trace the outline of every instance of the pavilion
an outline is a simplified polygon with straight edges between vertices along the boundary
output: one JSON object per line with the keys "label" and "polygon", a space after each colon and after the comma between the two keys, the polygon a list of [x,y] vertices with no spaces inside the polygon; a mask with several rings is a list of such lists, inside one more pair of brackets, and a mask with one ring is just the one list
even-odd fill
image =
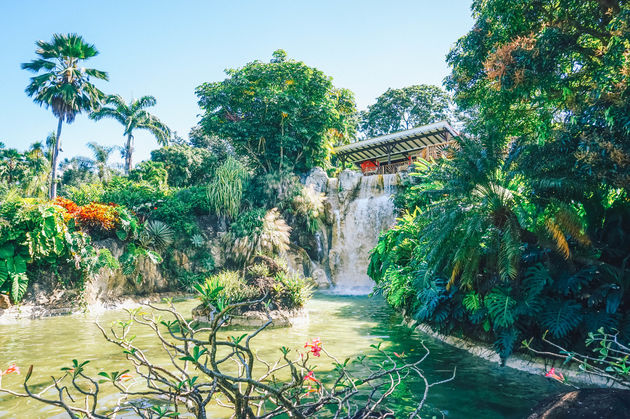
{"label": "pavilion", "polygon": [[350,162],[360,167],[364,175],[394,173],[404,170],[418,158],[428,159],[440,157],[447,146],[453,144],[453,138],[459,134],[445,121],[435,123],[356,142],[334,148],[334,153],[341,162]]}

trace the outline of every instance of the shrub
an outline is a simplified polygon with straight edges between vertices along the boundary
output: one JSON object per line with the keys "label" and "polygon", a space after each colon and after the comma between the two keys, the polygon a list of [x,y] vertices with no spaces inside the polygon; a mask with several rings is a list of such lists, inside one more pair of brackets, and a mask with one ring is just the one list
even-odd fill
{"label": "shrub", "polygon": [[80,286],[88,275],[107,265],[113,266],[111,254],[106,250],[97,251],[90,243],[90,237],[75,228],[73,219],[66,220],[67,212],[64,208],[49,202],[26,199],[19,199],[5,202],[0,206],[0,291],[9,293],[14,302],[20,301],[26,292],[28,284],[36,269],[44,268],[49,272],[55,272],[62,267],[75,275],[65,280]]}
{"label": "shrub", "polygon": [[252,286],[245,283],[237,271],[223,271],[206,279],[206,281],[195,286],[200,295],[202,302],[206,305],[222,310],[226,305],[254,299],[258,296],[259,290]]}
{"label": "shrub", "polygon": [[238,215],[241,207],[241,203],[249,178],[249,173],[244,165],[232,157],[229,157],[216,171],[215,176],[208,186],[207,194],[210,205],[216,215],[234,218]]}
{"label": "shrub", "polygon": [[81,184],[77,187],[67,186],[63,188],[62,195],[72,201],[81,206],[86,205],[92,202],[103,202],[103,183],[87,183],[85,184]]}
{"label": "shrub", "polygon": [[238,219],[231,225],[229,234],[225,235],[224,242],[227,248],[230,260],[239,265],[247,264],[255,254],[273,255],[277,255],[287,250],[290,242],[290,229],[276,208],[266,211],[259,209],[246,212],[240,215]]}

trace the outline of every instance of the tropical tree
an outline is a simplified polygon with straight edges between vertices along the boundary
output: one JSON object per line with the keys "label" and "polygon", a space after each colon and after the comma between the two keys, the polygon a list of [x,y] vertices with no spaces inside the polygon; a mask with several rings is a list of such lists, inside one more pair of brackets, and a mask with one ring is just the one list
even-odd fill
{"label": "tropical tree", "polygon": [[443,90],[437,86],[421,84],[397,89],[389,89],[376,99],[376,103],[369,106],[367,111],[361,112],[361,129],[364,134],[369,137],[387,134],[420,126],[452,118],[453,105],[450,96]]}
{"label": "tropical tree", "polygon": [[472,9],[476,19],[474,28],[457,42],[447,59],[454,69],[445,84],[453,91],[459,108],[479,114],[478,130],[492,125],[507,137],[515,137],[532,144],[549,144],[550,150],[538,150],[548,157],[560,149],[572,171],[563,176],[588,178],[626,189],[630,188],[630,83],[630,4],[617,0],[545,0],[518,2],[507,0],[474,1]]}
{"label": "tropical tree", "polygon": [[168,145],[171,135],[170,129],[156,117],[145,109],[156,105],[156,99],[152,96],[144,96],[127,104],[120,95],[109,95],[106,99],[106,105],[95,111],[90,114],[90,118],[97,121],[106,118],[111,118],[116,120],[122,124],[124,128],[124,134],[127,138],[124,149],[125,163],[124,167],[127,174],[132,169],[133,135],[134,130],[147,130],[157,139],[158,143],[163,146]]}
{"label": "tropical tree", "polygon": [[205,134],[229,140],[238,154],[249,157],[256,169],[265,172],[285,170],[305,171],[316,165],[325,165],[333,144],[347,142],[354,136],[356,128],[355,116],[356,112],[353,94],[348,90],[334,88],[330,79],[322,72],[299,61],[287,59],[285,51],[277,50],[270,62],[253,61],[240,68],[226,70],[227,78],[221,82],[205,83],[196,89],[201,108],[205,111],[201,121]]}
{"label": "tropical tree", "polygon": [[112,146],[102,146],[95,142],[88,142],[87,147],[93,152],[93,164],[97,172],[100,181],[103,182],[107,181],[111,173],[111,169],[108,165],[108,161],[111,155],[118,147]]}
{"label": "tropical tree", "polygon": [[105,72],[96,69],[81,67],[82,62],[99,54],[94,45],[86,43],[81,36],[74,34],[54,34],[51,42],[37,41],[36,54],[40,57],[30,62],[21,64],[21,68],[37,73],[43,71],[43,73],[32,77],[26,91],[29,97],[33,97],[34,102],[47,108],[51,108],[54,116],[58,118],[58,124],[51,161],[51,178],[50,197],[55,198],[57,191],[56,179],[57,175],[57,164],[60,147],[60,138],[63,121],[69,124],[73,122],[77,114],[97,109],[105,95],[90,82],[90,77],[103,80],[109,80]]}

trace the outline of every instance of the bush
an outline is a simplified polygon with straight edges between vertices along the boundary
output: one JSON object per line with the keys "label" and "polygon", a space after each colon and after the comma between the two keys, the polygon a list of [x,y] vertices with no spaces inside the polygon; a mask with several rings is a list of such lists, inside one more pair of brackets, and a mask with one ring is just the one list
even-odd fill
{"label": "bush", "polygon": [[291,229],[280,215],[277,209],[274,208],[266,212],[262,209],[258,209],[242,213],[236,221],[230,226],[230,232],[224,236],[224,243],[228,249],[229,259],[238,265],[242,266],[248,263],[256,254],[262,254],[271,256],[280,254],[288,249]]}
{"label": "bush", "polygon": [[206,305],[214,307],[221,310],[227,305],[252,299],[256,299],[259,294],[259,290],[252,286],[246,284],[237,271],[223,271],[206,279],[205,283],[199,284],[195,287],[199,292],[201,301]]}
{"label": "bush", "polygon": [[90,237],[75,228],[74,220],[64,208],[49,202],[26,199],[19,199],[2,203],[0,207],[0,292],[8,292],[14,302],[18,302],[23,298],[30,280],[37,270],[44,269],[48,272],[56,272],[62,268],[74,275],[64,280],[80,287],[88,275],[98,271],[102,266],[112,265],[111,253],[103,249],[97,252],[90,242]]}
{"label": "bush", "polygon": [[62,196],[74,202],[79,206],[86,205],[92,202],[103,202],[103,183],[85,183],[87,184],[82,184],[76,187],[71,186],[63,187]]}

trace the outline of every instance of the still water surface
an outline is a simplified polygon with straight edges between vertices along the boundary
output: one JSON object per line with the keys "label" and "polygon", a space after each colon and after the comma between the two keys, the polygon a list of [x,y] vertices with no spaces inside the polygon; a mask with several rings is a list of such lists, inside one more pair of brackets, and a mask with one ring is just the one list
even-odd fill
{"label": "still water surface", "polygon": [[[432,353],[422,366],[430,380],[445,379],[456,366],[457,374],[455,381],[431,388],[428,401],[430,405],[443,411],[447,418],[523,418],[537,401],[552,393],[563,390],[561,386],[545,378],[524,373],[475,358],[464,351],[451,347],[420,333],[411,330],[402,324],[401,317],[395,313],[380,299],[361,296],[348,297],[318,294],[308,303],[309,320],[290,329],[266,329],[255,341],[262,359],[275,360],[279,355],[278,348],[283,345],[293,348],[301,348],[306,340],[319,337],[329,352],[340,359],[372,352],[370,345],[382,342],[388,349],[413,356],[421,356],[420,341],[424,341]],[[112,321],[124,319],[126,314],[120,309],[98,314],[85,314],[19,321],[15,323],[0,325],[0,368],[4,368],[13,360],[25,370],[31,364],[35,365],[31,384],[48,382],[50,375],[59,375],[59,368],[69,365],[72,359],[90,360],[88,372],[93,375],[102,370],[112,371],[126,369],[130,366],[117,347],[104,341],[94,322],[108,326]],[[67,417],[53,408],[27,400],[17,400],[0,393],[0,418],[62,418]],[[419,382],[407,379],[396,394],[399,405],[408,405],[423,389]],[[155,355],[160,353],[149,331],[137,328],[135,344],[143,348],[155,347]],[[195,299],[176,303],[178,311],[188,314],[198,303]],[[5,376],[3,386],[17,388],[23,376]],[[211,417],[226,417],[226,412],[219,410],[211,413]],[[116,398],[114,394],[108,394],[102,401],[112,403]]]}

